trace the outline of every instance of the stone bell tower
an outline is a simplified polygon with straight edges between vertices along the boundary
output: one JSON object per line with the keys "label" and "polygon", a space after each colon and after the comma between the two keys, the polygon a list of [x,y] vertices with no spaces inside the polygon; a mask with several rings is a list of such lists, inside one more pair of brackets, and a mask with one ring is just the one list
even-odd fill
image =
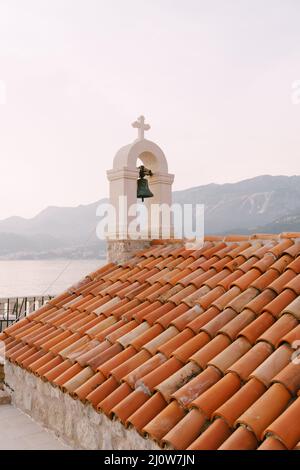
{"label": "stone bell tower", "polygon": [[[140,116],[132,125],[138,132],[138,137],[134,142],[121,148],[117,153],[113,162],[113,168],[107,172],[110,188],[110,203],[114,208],[117,215],[117,222],[113,233],[108,235],[108,260],[122,263],[136,252],[149,246],[152,238],[162,238],[166,224],[172,225],[171,217],[167,222],[160,217],[154,219],[151,215],[152,210],[162,204],[172,206],[172,185],[175,175],[169,174],[167,160],[162,150],[158,145],[144,137],[144,133],[150,129],[150,125],[146,124],[144,116]],[[152,171],[152,176],[147,177],[150,191],[153,193],[153,197],[147,199],[142,203],[137,201],[137,181],[139,177],[139,168],[140,164]],[[137,207],[141,208],[142,204],[146,210],[146,232],[141,230],[141,237],[134,233],[132,228],[136,219],[136,211]]]}

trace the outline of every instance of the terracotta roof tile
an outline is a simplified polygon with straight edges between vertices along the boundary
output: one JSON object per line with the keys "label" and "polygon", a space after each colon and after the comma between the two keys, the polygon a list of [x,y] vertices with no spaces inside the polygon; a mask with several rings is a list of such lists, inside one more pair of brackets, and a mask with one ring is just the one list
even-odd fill
{"label": "terracotta roof tile", "polygon": [[[88,344],[86,349],[79,351],[79,355],[75,358],[78,363],[83,366],[87,365],[88,361],[95,358],[98,354],[102,353],[107,350],[111,347],[111,344],[107,341],[100,342],[96,340],[93,340]],[[71,359],[70,357],[67,358]]]}
{"label": "terracotta roof tile", "polygon": [[276,438],[272,437],[268,437],[268,438],[264,440],[262,444],[256,449],[258,450],[287,450],[287,448]]}
{"label": "terracotta roof tile", "polygon": [[136,430],[140,433],[142,433],[142,429],[153,419],[165,408],[167,404],[166,402],[160,393],[156,393],[130,416],[127,420],[127,425],[131,425],[135,427]]}
{"label": "terracotta roof tile", "polygon": [[300,429],[299,425],[300,415],[300,398],[298,398],[288,407],[286,411],[275,420],[264,432],[265,435],[271,435],[277,438],[281,442],[282,442],[287,449],[293,449],[300,440]]}
{"label": "terracotta roof tile", "polygon": [[171,448],[176,449],[182,450],[187,448],[199,434],[206,420],[205,416],[201,414],[198,410],[194,409],[185,416],[168,432],[162,440],[161,444]]}
{"label": "terracotta roof tile", "polygon": [[103,315],[99,317],[98,316],[99,320],[96,324],[96,322],[92,322],[92,326],[86,330],[85,334],[91,338],[95,338],[99,337],[99,340],[103,339],[98,336],[103,333],[103,338],[107,334],[125,324],[123,323],[126,323],[121,320],[119,321],[113,316],[106,318]]}
{"label": "terracotta roof tile", "polygon": [[258,442],[253,432],[243,426],[239,426],[237,430],[217,449],[220,450],[256,450]]}
{"label": "terracotta roof tile", "polygon": [[43,366],[49,363],[54,357],[52,353],[43,353],[41,357],[36,360],[37,361],[32,362],[28,368],[31,372],[34,372],[39,369]]}
{"label": "terracotta roof tile", "polygon": [[[116,340],[123,348],[125,348],[131,344],[137,338],[138,338],[150,329],[150,327],[148,323],[144,322],[134,327],[134,329],[126,333]],[[156,337],[156,335],[153,336]],[[153,339],[153,337],[150,338]]]}
{"label": "terracotta roof tile", "polygon": [[168,405],[153,419],[143,428],[143,432],[148,435],[154,440],[159,442],[183,417],[185,413],[182,407],[175,401],[173,401]]}
{"label": "terracotta roof tile", "polygon": [[[182,331],[172,338],[165,343],[160,346],[159,345],[158,351],[163,353],[164,355],[168,357],[174,353],[183,343],[185,346],[189,339],[193,338],[194,334],[191,330],[187,328]],[[181,361],[185,363],[185,360]]]}
{"label": "terracotta roof tile", "polygon": [[113,316],[117,319],[127,322],[132,320],[133,319],[134,319],[139,322],[139,320],[133,317],[137,313],[138,313],[145,308],[150,305],[150,302],[146,301],[145,302],[141,302],[137,299],[132,299],[134,300],[129,301],[122,306],[117,306],[113,311]]}
{"label": "terracotta roof tile", "polygon": [[[177,360],[177,365],[179,366],[178,370],[173,373],[168,377],[160,383],[155,386],[155,389],[158,390],[168,403],[171,399],[172,395],[186,383],[200,372],[200,368],[195,364],[191,362],[182,367],[181,366],[182,364]],[[168,361],[165,363],[166,367],[169,363]]]}
{"label": "terracotta roof tile", "polygon": [[265,289],[265,290],[253,298],[249,303],[245,304],[245,309],[251,310],[255,315],[260,314],[265,306],[269,304],[272,300],[274,300],[276,296],[275,292],[269,289]]}
{"label": "terracotta roof tile", "polygon": [[252,269],[254,265],[257,261],[258,258],[254,256],[251,256],[248,260],[241,264],[238,268],[242,273],[246,273],[251,269]]}
{"label": "terracotta roof tile", "polygon": [[[284,386],[275,383],[247,410],[238,418],[237,423],[245,425],[253,431],[258,441],[263,439],[263,434],[265,430],[286,408],[291,398],[291,396]],[[261,416],[258,421],[257,416]]]}
{"label": "terracotta roof tile", "polygon": [[223,351],[216,355],[213,359],[209,361],[208,365],[214,366],[217,369],[224,374],[227,369],[245,354],[251,348],[251,344],[244,338],[240,337],[232,343]]}
{"label": "terracotta roof tile", "polygon": [[[133,384],[135,388],[141,387],[141,388],[149,393],[153,393],[155,387],[159,384],[163,382],[176,372],[182,367],[182,363],[174,357],[172,357],[157,367],[141,377]],[[156,359],[156,356],[152,359]]]}
{"label": "terracotta roof tile", "polygon": [[288,239],[286,239],[282,241],[269,250],[269,252],[273,254],[277,257],[281,255],[286,249],[290,248],[294,244],[292,240]]}
{"label": "terracotta roof tile", "polygon": [[208,249],[213,247],[214,245],[211,241],[205,240],[203,246],[200,248],[192,252],[187,252],[189,251],[185,250],[185,253],[180,255],[186,258],[191,256],[192,257],[195,259],[198,259],[205,251],[206,253]]}
{"label": "terracotta roof tile", "polygon": [[233,428],[236,421],[251,405],[257,401],[259,397],[265,394],[266,388],[261,382],[254,378],[250,380],[223,404],[214,411],[213,416],[222,418],[226,421],[230,428]]}
{"label": "terracotta roof tile", "polygon": [[296,360],[295,362],[291,362],[274,377],[272,381],[273,383],[277,382],[282,384],[289,390],[292,395],[296,395],[300,388],[300,369],[299,364]]}
{"label": "terracotta roof tile", "polygon": [[196,286],[191,285],[184,288],[178,286],[175,293],[173,289],[172,288],[172,292],[170,292],[167,296],[166,294],[161,296],[160,296],[159,300],[163,302],[167,301],[172,302],[177,305],[178,305],[182,302],[184,302],[186,298],[193,294],[196,290]]}
{"label": "terracotta roof tile", "polygon": [[275,321],[274,317],[269,313],[265,312],[260,315],[252,322],[248,325],[241,331],[240,330],[239,336],[242,336],[246,338],[251,344],[254,344],[259,336],[265,332]]}
{"label": "terracotta roof tile", "polygon": [[226,422],[221,419],[216,419],[201,435],[201,436],[192,443],[188,448],[188,450],[217,450],[226,439],[230,436],[232,432]]}
{"label": "terracotta roof tile", "polygon": [[211,290],[211,288],[205,285],[204,285],[195,291],[190,295],[184,298],[183,301],[186,305],[190,307],[190,308],[194,306],[197,301],[198,300],[203,296],[210,292]]}
{"label": "terracotta roof tile", "polygon": [[137,350],[139,350],[146,344],[150,341],[155,338],[163,332],[164,330],[162,326],[158,324],[156,324],[150,327],[148,323],[144,321],[140,326],[146,325],[147,328],[135,338],[130,340],[130,344]]}
{"label": "terracotta roof tile", "polygon": [[24,343],[20,343],[14,347],[6,352],[6,358],[7,358],[12,362],[14,362],[15,358],[30,350],[32,351],[33,349],[28,345],[24,345]]}
{"label": "terracotta roof tile", "polygon": [[297,274],[299,274],[300,272],[300,256],[299,256],[287,266],[287,268],[292,270]]}
{"label": "terracotta roof tile", "polygon": [[[127,359],[125,358],[124,362],[111,369],[110,374],[114,377],[119,381],[120,381],[129,374],[133,371],[137,369],[143,364],[151,358],[151,354],[144,350],[141,350],[140,352]],[[98,369],[101,370],[101,368]]]}
{"label": "terracotta roof tile", "polygon": [[247,381],[251,373],[272,354],[273,350],[270,345],[262,341],[257,344],[247,352],[240,358],[235,362],[230,365],[225,372],[235,372],[240,378],[243,382]]}
{"label": "terracotta roof tile", "polygon": [[222,294],[216,299],[212,302],[212,305],[216,307],[221,311],[228,306],[230,302],[241,294],[241,290],[237,287],[233,286],[226,292]]}
{"label": "terracotta roof tile", "polygon": [[116,417],[124,424],[126,423],[127,419],[145,403],[149,399],[149,395],[145,393],[142,389],[137,389],[128,395],[122,400],[117,403],[111,410],[112,414]]}
{"label": "terracotta roof tile", "polygon": [[178,334],[178,330],[173,326],[170,326],[160,334],[158,336],[151,340],[142,347],[151,354],[153,355],[157,353],[159,347],[165,343]]}
{"label": "terracotta roof tile", "polygon": [[85,403],[86,401],[86,397],[94,390],[103,383],[104,383],[106,379],[104,375],[100,372],[98,372],[92,376],[86,381],[73,391],[72,395],[75,399],[79,399],[83,402]]}
{"label": "terracotta roof tile", "polygon": [[199,304],[203,309],[205,309],[209,308],[214,301],[218,299],[224,294],[224,290],[221,286],[217,286],[206,294],[200,297],[195,303]]}
{"label": "terracotta roof tile", "polygon": [[256,297],[258,296],[259,292],[258,290],[253,287],[250,287],[241,293],[232,300],[225,306],[231,308],[237,313],[240,313],[244,308],[246,306]]}
{"label": "terracotta roof tile", "polygon": [[229,322],[224,324],[225,325],[220,328],[219,329],[219,333],[222,333],[228,336],[231,341],[233,341],[237,336],[240,331],[241,331],[255,319],[256,317],[255,313],[251,310],[247,308],[245,308],[240,314],[233,317]]}
{"label": "terracotta roof tile", "polygon": [[132,391],[130,387],[127,383],[122,383],[124,384],[119,385],[116,389],[102,400],[97,406],[97,411],[101,411],[107,415],[111,418],[113,418],[113,411],[111,411],[127,397],[129,396]]}
{"label": "terracotta roof tile", "polygon": [[272,269],[277,271],[280,274],[282,274],[288,265],[293,261],[293,257],[289,255],[286,254],[280,258],[273,264],[271,266]]}
{"label": "terracotta roof tile", "polygon": [[173,355],[183,362],[183,363],[187,361],[190,357],[204,346],[209,342],[211,338],[206,333],[202,332],[200,332],[200,333],[190,339],[184,344],[183,345],[178,347],[173,353]]}
{"label": "terracotta roof tile", "polygon": [[210,418],[212,414],[217,408],[223,404],[230,398],[240,389],[241,385],[240,378],[236,374],[232,373],[227,373],[222,379],[218,381],[207,390],[194,400],[191,404],[191,406],[196,408],[204,414],[208,418]]}
{"label": "terracotta roof tile", "polygon": [[263,312],[268,312],[277,318],[282,314],[284,309],[288,306],[295,300],[296,296],[296,295],[293,291],[289,289],[285,289],[285,290],[281,292],[278,296],[263,308]]}
{"label": "terracotta roof tile", "polygon": [[115,390],[117,389],[118,385],[118,383],[114,377],[110,377],[109,379],[102,383],[98,386],[86,396],[86,401],[90,403],[96,408],[99,403]]}
{"label": "terracotta roof tile", "polygon": [[175,326],[178,331],[182,331],[189,323],[199,315],[199,308],[197,307],[189,308],[184,304],[180,305],[182,306],[178,306],[177,315],[180,312],[179,316],[172,320],[171,325]]}
{"label": "terracotta roof tile", "polygon": [[85,365],[92,367],[92,369],[96,371],[101,364],[105,363],[105,362],[113,357],[121,351],[122,349],[121,345],[117,344],[114,344],[108,348],[89,359],[87,360]]}
{"label": "terracotta roof tile", "polygon": [[202,248],[189,250],[181,241],[156,243],[121,266],[110,263],[87,276],[37,311],[6,329],[0,339],[5,342],[7,359],[55,386],[59,386],[64,392],[119,420],[126,426],[133,426],[141,434],[153,439],[162,446],[175,449],[294,449],[300,440],[298,421],[300,375],[296,349],[300,338],[300,234],[257,234],[252,236],[207,236]]}
{"label": "terracotta roof tile", "polygon": [[221,328],[235,318],[237,314],[236,311],[231,308],[227,308],[224,310],[203,326],[202,325],[201,331],[203,331],[207,333],[211,338],[214,338]]}
{"label": "terracotta roof tile", "polygon": [[254,268],[258,269],[261,273],[265,273],[268,269],[269,267],[273,265],[273,270],[274,268],[274,264],[275,256],[270,253],[266,253],[262,258],[253,265],[253,269]]}
{"label": "terracotta roof tile", "polygon": [[292,351],[288,346],[282,345],[269,356],[249,377],[254,377],[261,381],[264,385],[269,386],[272,380],[281,370],[287,366],[291,359]]}
{"label": "terracotta roof tile", "polygon": [[68,392],[72,397],[73,395],[75,390],[87,382],[90,378],[94,376],[93,370],[90,367],[86,367],[80,371],[73,377],[72,377],[66,382],[62,385],[62,389],[64,392]]}
{"label": "terracotta roof tile", "polygon": [[239,287],[240,290],[243,291],[249,287],[256,279],[260,277],[261,274],[259,270],[255,268],[251,268],[248,272],[244,274],[232,283],[231,286],[235,286]]}
{"label": "terracotta roof tile", "polygon": [[289,313],[295,317],[299,322],[300,319],[300,296],[299,296],[292,301],[288,304],[287,305],[282,312],[282,314]]}
{"label": "terracotta roof tile", "polygon": [[188,319],[190,320],[186,325],[186,327],[190,329],[195,333],[196,333],[200,332],[201,328],[208,323],[217,316],[219,315],[220,311],[217,307],[211,307],[205,311],[199,307],[198,306],[198,310],[195,306],[194,308],[190,310],[195,314]]}
{"label": "terracotta roof tile", "polygon": [[231,343],[228,337],[222,334],[215,336],[215,338],[209,342],[198,351],[189,358],[190,360],[196,362],[203,370],[207,366],[208,362],[218,355],[218,354],[226,349]]}
{"label": "terracotta roof tile", "polygon": [[286,287],[286,286],[290,281],[296,277],[296,274],[291,270],[289,269],[279,276],[279,278],[272,282],[268,287],[273,290],[274,290],[276,294],[280,294]]}
{"label": "terracotta roof tile", "polygon": [[33,371],[36,376],[41,378],[44,379],[46,373],[53,369],[60,364],[63,363],[63,359],[61,357],[57,356],[56,356],[44,365]]}
{"label": "terracotta roof tile", "polygon": [[295,243],[285,250],[284,253],[286,253],[290,255],[294,258],[298,256],[300,253],[300,242],[295,242]]}
{"label": "terracotta roof tile", "polygon": [[282,344],[286,343],[292,346],[300,339],[300,325],[299,323],[296,327],[284,336],[282,337],[277,346],[279,346]]}
{"label": "terracotta roof tile", "polygon": [[198,278],[200,278],[200,285],[202,285],[202,279],[204,280],[203,281],[207,279],[213,275],[213,272],[211,271],[204,272],[204,270],[200,268],[197,269],[191,273],[190,272],[185,276],[181,278],[178,280],[178,284],[179,284],[185,287],[192,283],[197,287],[197,285],[194,281]]}
{"label": "terracotta roof tile", "polygon": [[188,407],[196,398],[207,390],[218,381],[222,377],[219,371],[213,367],[207,367],[206,369],[177,391],[171,396],[176,399],[180,405],[184,407]]}
{"label": "terracotta roof tile", "polygon": [[68,360],[62,360],[62,362],[45,372],[42,377],[46,380],[54,383],[54,380],[66,371],[72,366],[72,363]]}
{"label": "terracotta roof tile", "polygon": [[[162,324],[162,319],[166,318],[168,313],[171,311],[176,313],[178,309],[181,313],[182,306],[175,309],[173,304],[169,302],[162,304],[158,301],[151,304],[147,309],[143,311],[143,315],[138,314],[133,317],[138,320],[146,320],[152,326],[155,322],[159,322],[162,326],[166,328],[170,322],[166,321]],[[172,318],[173,320],[173,315]]]}
{"label": "terracotta roof tile", "polygon": [[26,359],[20,360],[20,364],[23,368],[27,368],[29,369],[31,364],[45,355],[45,354],[43,351],[39,350],[40,351],[36,351],[28,357]]}
{"label": "terracotta roof tile", "polygon": [[71,365],[62,373],[56,377],[53,381],[54,384],[59,387],[63,390],[63,388],[64,384],[71,380],[73,378],[80,372],[83,370],[81,366],[77,363],[75,364]]}
{"label": "terracotta roof tile", "polygon": [[280,317],[281,318],[277,321],[260,336],[256,341],[263,341],[271,344],[275,348],[278,343],[282,338],[286,334],[292,330],[298,323],[296,318],[289,314],[285,314]]}

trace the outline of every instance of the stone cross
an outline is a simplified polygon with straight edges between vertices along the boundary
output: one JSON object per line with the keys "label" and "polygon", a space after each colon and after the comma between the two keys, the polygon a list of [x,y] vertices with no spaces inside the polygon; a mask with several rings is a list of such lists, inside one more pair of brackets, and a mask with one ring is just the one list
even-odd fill
{"label": "stone cross", "polygon": [[138,140],[144,140],[144,132],[150,129],[152,127],[148,124],[145,124],[145,118],[144,116],[140,116],[131,126],[138,129]]}

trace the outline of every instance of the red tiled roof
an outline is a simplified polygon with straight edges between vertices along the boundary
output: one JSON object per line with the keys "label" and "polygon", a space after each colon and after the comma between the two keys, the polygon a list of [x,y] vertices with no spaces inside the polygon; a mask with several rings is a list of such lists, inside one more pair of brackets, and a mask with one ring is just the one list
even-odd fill
{"label": "red tiled roof", "polygon": [[0,338],[5,341],[9,360],[85,403],[91,403],[97,411],[118,419],[126,426],[134,426],[138,432],[164,445],[177,449],[294,449],[300,440],[300,396],[300,366],[295,357],[295,346],[300,339],[300,233],[291,234],[217,237],[207,237],[204,246],[196,251],[188,250],[181,243],[155,244],[149,249],[138,254],[122,266],[107,264],[26,318],[6,329]]}

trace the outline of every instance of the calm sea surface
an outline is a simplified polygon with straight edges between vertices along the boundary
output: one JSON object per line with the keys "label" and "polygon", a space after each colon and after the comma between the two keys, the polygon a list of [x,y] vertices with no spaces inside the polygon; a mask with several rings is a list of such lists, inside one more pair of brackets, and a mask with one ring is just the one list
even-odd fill
{"label": "calm sea surface", "polygon": [[105,264],[105,260],[40,260],[0,261],[0,297],[30,296],[48,294],[57,294],[81,279],[81,278]]}

